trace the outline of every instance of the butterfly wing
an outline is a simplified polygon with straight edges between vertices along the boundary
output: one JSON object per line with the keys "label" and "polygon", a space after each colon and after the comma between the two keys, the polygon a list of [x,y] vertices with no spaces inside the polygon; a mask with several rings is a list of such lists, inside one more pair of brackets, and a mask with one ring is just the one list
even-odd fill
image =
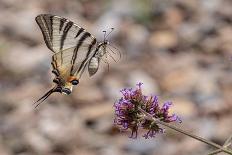
{"label": "butterfly wing", "polygon": [[73,63],[74,55],[73,56],[73,51],[75,51],[75,48],[70,48],[66,50],[63,51],[63,54],[60,53],[62,52],[59,52],[53,55],[52,59],[52,63],[53,69],[57,69],[59,71],[59,75],[65,79],[70,76],[76,76],[77,79],[81,79],[80,78],[86,67],[86,66],[93,55],[94,54],[93,51],[89,52],[85,52],[89,50],[89,46],[83,46],[81,47],[80,47],[78,52],[77,53],[75,63]]}
{"label": "butterfly wing", "polygon": [[46,44],[49,49],[54,52],[52,66],[53,64],[53,69],[56,69],[63,74],[60,74],[64,77],[67,76],[71,76],[75,75],[80,77],[92,55],[94,50],[93,49],[96,45],[96,38],[93,36],[83,28],[69,20],[58,16],[47,14],[42,14],[37,16],[35,20],[38,24],[41,30]]}
{"label": "butterfly wing", "polygon": [[79,42],[81,42],[87,44],[91,44],[92,40],[93,41],[97,39],[93,36],[83,28],[79,26],[71,21],[62,17],[57,16],[48,14],[40,14],[42,15],[38,15],[35,19],[41,30],[46,44],[49,49],[55,53],[77,46]]}

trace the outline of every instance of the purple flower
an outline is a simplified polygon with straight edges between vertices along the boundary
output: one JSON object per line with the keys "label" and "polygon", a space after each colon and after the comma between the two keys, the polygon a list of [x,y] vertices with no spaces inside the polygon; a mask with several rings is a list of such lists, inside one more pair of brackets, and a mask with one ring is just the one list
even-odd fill
{"label": "purple flower", "polygon": [[146,96],[142,94],[142,83],[141,82],[136,85],[136,89],[129,88],[125,88],[121,90],[122,96],[119,100],[114,103],[115,112],[115,116],[114,123],[122,130],[131,130],[131,134],[130,138],[137,138],[139,128],[144,130],[147,131],[143,136],[145,138],[151,138],[155,137],[156,134],[160,133],[164,133],[164,129],[160,127],[157,123],[151,120],[145,119],[144,114],[140,109],[144,110],[147,113],[158,120],[161,121],[168,123],[173,122],[181,122],[180,118],[177,115],[173,114],[169,114],[169,110],[172,104],[172,102],[166,102],[160,107],[157,96]]}

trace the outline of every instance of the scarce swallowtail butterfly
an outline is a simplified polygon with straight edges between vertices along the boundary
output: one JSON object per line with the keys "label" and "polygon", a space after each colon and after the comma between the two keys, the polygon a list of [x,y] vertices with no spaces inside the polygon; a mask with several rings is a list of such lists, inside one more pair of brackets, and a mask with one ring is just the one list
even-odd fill
{"label": "scarce swallowtail butterfly", "polygon": [[39,99],[35,103],[36,107],[51,95],[52,93],[57,92],[68,95],[71,94],[73,86],[78,84],[81,77],[87,67],[90,76],[94,75],[98,71],[100,61],[107,53],[106,49],[109,44],[109,42],[106,38],[112,31],[106,35],[105,30],[104,40],[101,42],[97,42],[96,38],[84,29],[71,21],[65,18],[54,15],[46,14],[40,14],[35,19],[41,30],[46,44],[49,49],[54,53],[51,64],[53,69],[52,72],[55,76],[53,80],[55,86],[46,93]]}

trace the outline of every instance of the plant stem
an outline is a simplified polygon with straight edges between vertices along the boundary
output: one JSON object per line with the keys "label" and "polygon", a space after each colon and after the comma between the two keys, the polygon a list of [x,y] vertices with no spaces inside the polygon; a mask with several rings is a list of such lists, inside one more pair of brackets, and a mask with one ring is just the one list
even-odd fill
{"label": "plant stem", "polygon": [[192,134],[181,129],[176,127],[173,125],[163,122],[159,120],[158,120],[148,113],[141,108],[138,109],[145,115],[147,119],[154,121],[157,123],[172,129],[176,131],[186,135],[202,142],[214,147],[219,149],[223,151],[224,152],[228,153],[228,154],[232,155],[232,150],[229,150],[213,142],[207,140],[198,136]]}
{"label": "plant stem", "polygon": [[[229,147],[231,145],[232,135],[225,141],[225,142],[223,146],[225,148]],[[214,151],[208,154],[208,155],[212,155],[217,154],[223,151],[219,149],[218,149]]]}

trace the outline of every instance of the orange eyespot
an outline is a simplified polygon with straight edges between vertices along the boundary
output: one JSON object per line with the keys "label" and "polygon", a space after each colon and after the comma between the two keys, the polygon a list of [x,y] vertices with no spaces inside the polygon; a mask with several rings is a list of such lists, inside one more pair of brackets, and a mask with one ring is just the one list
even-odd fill
{"label": "orange eyespot", "polygon": [[72,76],[70,76],[67,81],[71,83],[72,85],[76,85],[80,82],[79,81],[76,77]]}

